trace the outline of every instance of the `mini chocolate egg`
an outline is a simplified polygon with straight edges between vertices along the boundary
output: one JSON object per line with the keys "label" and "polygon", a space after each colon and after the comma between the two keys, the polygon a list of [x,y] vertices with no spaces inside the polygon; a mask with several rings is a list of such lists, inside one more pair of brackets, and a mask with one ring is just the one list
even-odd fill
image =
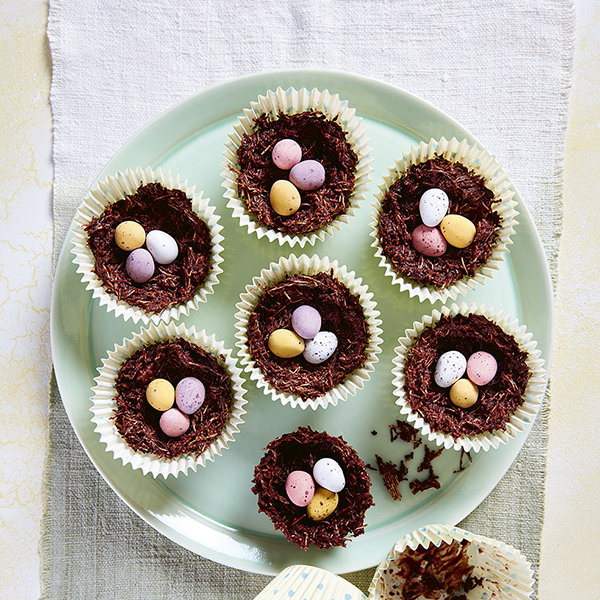
{"label": "mini chocolate egg", "polygon": [[272,186],[270,190],[270,202],[271,206],[276,213],[282,216],[291,216],[297,212],[301,205],[301,198],[300,193],[294,184],[287,180],[277,180]]}
{"label": "mini chocolate egg", "polygon": [[308,505],[314,496],[315,490],[315,485],[313,479],[308,472],[297,470],[292,472],[287,476],[285,484],[286,493],[291,502],[297,506],[303,507]]}
{"label": "mini chocolate egg", "polygon": [[175,399],[175,390],[172,384],[168,380],[161,378],[157,378],[149,383],[146,389],[146,399],[151,406],[157,410],[161,411],[165,411],[169,409],[173,406]]}
{"label": "mini chocolate egg", "polygon": [[478,399],[478,388],[473,382],[465,378],[461,378],[451,386],[449,394],[451,402],[456,406],[463,408],[468,408],[474,405]]}
{"label": "mini chocolate egg", "polygon": [[290,170],[289,177],[291,182],[299,189],[303,191],[313,191],[319,189],[323,184],[325,180],[325,170],[323,166],[320,162],[311,159],[299,162]]}
{"label": "mini chocolate egg", "polygon": [[144,228],[138,223],[134,221],[125,221],[120,223],[115,230],[114,237],[116,243],[118,247],[126,251],[131,251],[142,247],[145,242],[146,236]]}
{"label": "mini chocolate egg", "polygon": [[274,163],[279,169],[286,170],[290,170],[295,165],[301,161],[302,155],[302,150],[299,144],[295,141],[291,139],[282,139],[274,145],[272,152],[272,159]]}
{"label": "mini chocolate egg", "polygon": [[272,332],[268,340],[268,346],[271,352],[276,356],[280,358],[290,358],[298,356],[304,351],[305,347],[304,340],[298,336],[295,332],[287,329],[279,329]]}
{"label": "mini chocolate egg", "polygon": [[137,283],[143,283],[147,281],[153,276],[155,267],[153,258],[149,251],[143,248],[134,249],[127,257],[126,262],[126,270],[130,278]]}
{"label": "mini chocolate egg", "polygon": [[190,420],[188,416],[180,411],[176,408],[172,408],[162,413],[159,422],[159,426],[164,433],[170,437],[178,437],[186,433],[190,425]]}
{"label": "mini chocolate egg", "polygon": [[325,361],[331,357],[337,348],[338,342],[336,335],[334,333],[326,331],[319,331],[314,338],[307,340],[303,355],[306,361],[312,364],[319,364]]}
{"label": "mini chocolate egg", "polygon": [[321,316],[318,310],[311,306],[307,305],[301,305],[292,312],[292,326],[296,333],[303,339],[308,340],[314,338],[320,330],[322,322]]}
{"label": "mini chocolate egg", "polygon": [[176,240],[169,234],[160,230],[153,230],[148,233],[146,237],[146,246],[148,250],[152,255],[155,261],[160,264],[166,265],[171,263],[177,258],[179,250]]}
{"label": "mini chocolate egg", "polygon": [[464,355],[457,351],[453,350],[443,353],[440,357],[437,362],[434,375],[435,383],[439,386],[445,388],[449,387],[462,377],[466,370],[467,361]]}
{"label": "mini chocolate egg", "polygon": [[445,191],[438,188],[430,188],[422,194],[419,204],[419,210],[423,223],[429,227],[434,227],[440,224],[440,223],[448,211],[449,205],[449,198]]}
{"label": "mini chocolate egg", "polygon": [[487,352],[483,351],[478,351],[471,355],[467,362],[467,374],[470,380],[476,385],[481,386],[488,384],[492,381],[496,374],[498,365],[494,356]]}
{"label": "mini chocolate egg", "polygon": [[438,257],[443,255],[446,251],[447,247],[447,243],[440,230],[436,227],[432,227],[422,224],[414,229],[411,236],[412,247],[418,252],[423,255],[431,257]]}
{"label": "mini chocolate egg", "polygon": [[449,244],[456,248],[466,248],[472,243],[476,234],[476,226],[467,218],[457,214],[451,214],[444,217],[440,224],[440,228],[444,237]]}
{"label": "mini chocolate egg", "polygon": [[201,381],[194,377],[186,377],[179,381],[175,390],[175,401],[180,411],[188,415],[196,412],[202,405],[205,399],[205,386]]}
{"label": "mini chocolate egg", "polygon": [[322,521],[333,513],[337,507],[339,499],[337,492],[332,492],[321,487],[318,487],[315,492],[312,499],[307,506],[307,516],[314,521]]}
{"label": "mini chocolate egg", "polygon": [[313,468],[313,476],[316,483],[327,490],[334,492],[340,492],[345,486],[345,478],[343,470],[337,462],[330,458],[322,458],[316,462]]}

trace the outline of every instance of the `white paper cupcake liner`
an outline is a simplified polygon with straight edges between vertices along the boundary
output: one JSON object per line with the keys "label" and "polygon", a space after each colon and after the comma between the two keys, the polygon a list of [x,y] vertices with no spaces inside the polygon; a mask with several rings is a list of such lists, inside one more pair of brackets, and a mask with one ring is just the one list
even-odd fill
{"label": "white paper cupcake liner", "polygon": [[[298,90],[277,88],[274,92],[269,90],[265,96],[259,96],[258,100],[251,103],[234,127],[234,132],[230,134],[223,156],[225,197],[229,199],[227,206],[233,210],[233,217],[239,219],[241,227],[246,227],[249,233],[254,233],[260,238],[266,236],[270,242],[276,241],[281,245],[286,243],[293,247],[297,243],[301,248],[308,244],[314,245],[317,239],[322,241],[326,235],[333,235],[334,230],[340,230],[342,223],[348,223],[348,218],[355,215],[355,211],[359,208],[368,184],[371,180],[369,174],[372,170],[371,164],[373,160],[365,127],[353,108],[348,107],[347,102],[340,99],[338,94],[331,95],[328,90],[320,91],[315,88],[309,91],[305,88]],[[355,175],[355,186],[346,212],[337,216],[330,224],[315,231],[304,234],[289,234],[274,230],[260,224],[255,216],[246,207],[244,201],[239,198],[236,177],[236,170],[238,166],[237,152],[245,134],[251,134],[257,117],[264,113],[276,116],[280,113],[295,114],[310,110],[320,111],[331,119],[337,118],[346,134],[347,140],[358,157]]]}
{"label": "white paper cupcake liner", "polygon": [[[381,350],[381,322],[373,295],[352,270],[348,271],[345,266],[339,266],[337,261],[332,262],[326,257],[301,255],[297,257],[293,254],[288,258],[282,257],[278,263],[271,263],[268,269],[262,269],[260,276],[254,278],[251,284],[246,286],[246,292],[240,295],[241,301],[237,304],[236,323],[240,361],[256,385],[284,405],[305,409],[310,406],[313,410],[320,406],[324,408],[330,405],[336,405],[341,400],[346,400],[348,395],[355,395],[357,389],[363,389],[365,381],[369,380]],[[324,395],[314,399],[304,399],[286,392],[279,391],[266,380],[250,353],[247,337],[248,318],[258,303],[264,290],[284,280],[288,275],[301,274],[313,275],[321,272],[329,273],[347,287],[350,292],[358,297],[367,323],[368,341],[365,350],[366,359],[362,367],[347,376],[345,380]]]}
{"label": "white paper cupcake liner", "polygon": [[301,600],[364,600],[365,596],[359,589],[341,577],[321,568],[303,565],[294,565],[285,569],[280,573],[256,596],[254,600],[265,600],[297,598]]}
{"label": "white paper cupcake liner", "polygon": [[[165,322],[171,319],[179,319],[182,315],[189,316],[190,311],[198,308],[199,304],[206,301],[207,295],[213,293],[213,288],[219,281],[218,277],[222,270],[219,265],[223,260],[220,254],[224,248],[220,245],[224,238],[221,234],[222,226],[218,224],[219,218],[208,198],[202,198],[202,192],[195,194],[195,186],[188,187],[187,181],[180,182],[179,176],[157,169],[137,167],[134,171],[128,168],[125,173],[119,172],[114,176],[109,176],[88,193],[77,210],[72,228],[73,235],[71,252],[75,255],[73,262],[78,266],[77,272],[82,274],[81,281],[87,284],[85,289],[92,290],[94,298],[98,298],[101,306],[106,306],[107,310],[121,316],[126,320],[131,319],[136,323],[141,320],[143,324]],[[87,244],[88,236],[84,228],[94,217],[99,217],[107,206],[127,196],[135,193],[140,186],[157,181],[169,189],[180,189],[191,199],[194,212],[208,225],[211,238],[211,262],[209,274],[194,296],[184,303],[169,307],[160,312],[150,313],[141,308],[130,305],[108,292],[94,271],[96,259]]]}
{"label": "white paper cupcake liner", "polygon": [[[525,427],[533,422],[542,404],[546,385],[544,361],[541,357],[541,352],[524,325],[520,326],[517,319],[513,319],[502,311],[496,311],[491,306],[488,310],[484,304],[479,306],[463,303],[459,306],[453,303],[451,307],[445,306],[424,317],[421,322],[414,322],[412,328],[406,330],[404,336],[399,339],[399,346],[395,348],[396,356],[393,360],[395,366],[392,370],[393,376],[394,394],[397,398],[396,403],[400,408],[400,412],[426,438],[447,449],[470,451],[488,450],[492,448],[498,448],[501,443],[506,443],[524,431]],[[500,327],[504,332],[514,337],[521,350],[527,353],[526,363],[530,369],[531,375],[525,391],[523,404],[513,413],[504,431],[500,430],[485,432],[475,436],[465,435],[455,440],[450,434],[434,430],[430,426],[418,412],[414,411],[405,395],[404,388],[405,379],[404,368],[407,354],[416,340],[426,328],[433,326],[444,316],[480,314]]]}
{"label": "white paper cupcake liner", "polygon": [[481,578],[482,582],[466,594],[468,600],[525,600],[531,596],[533,589],[533,572],[529,563],[521,552],[507,544],[447,525],[430,525],[414,531],[398,542],[378,567],[368,592],[368,600],[390,600],[390,596],[384,592],[387,575],[384,571],[394,564],[407,548],[415,550],[420,547],[427,549],[433,546],[438,547],[442,544],[450,544],[454,540],[460,541],[467,540],[471,543],[468,552],[470,563],[474,566],[473,577]]}
{"label": "white paper cupcake liner", "polygon": [[[454,300],[480,284],[484,284],[487,278],[493,278],[494,271],[498,270],[512,241],[511,237],[515,232],[514,228],[517,224],[516,202],[513,198],[515,193],[510,180],[498,161],[484,149],[476,145],[469,145],[466,140],[459,141],[455,137],[448,141],[443,137],[438,141],[432,139],[427,143],[423,142],[417,147],[412,146],[409,152],[403,153],[403,158],[395,160],[395,166],[388,169],[388,173],[379,188],[373,208],[370,236],[375,239],[371,245],[375,250],[375,255],[379,260],[379,265],[385,269],[385,274],[392,279],[392,284],[399,285],[401,291],[407,291],[410,297],[417,296],[420,301],[428,300],[433,303],[439,300],[445,302],[450,299]],[[437,157],[441,157],[456,163],[460,163],[485,180],[485,184],[493,192],[497,202],[492,209],[501,217],[497,241],[486,264],[479,267],[473,277],[466,277],[445,288],[438,288],[410,279],[397,271],[381,247],[378,234],[379,215],[383,199],[390,186],[404,175],[411,166],[425,162]]]}
{"label": "white paper cupcake liner", "polygon": [[[214,335],[208,336],[204,330],[197,332],[194,327],[188,328],[183,324],[176,325],[172,322],[168,324],[151,325],[115,347],[113,351],[108,351],[108,357],[102,360],[103,366],[98,369],[99,375],[95,379],[96,385],[92,388],[93,394],[91,411],[94,415],[91,420],[95,425],[95,431],[100,434],[100,442],[106,444],[106,450],[113,453],[115,459],[120,459],[124,465],[131,464],[133,469],[142,469],[144,474],[150,474],[156,478],[160,475],[166,478],[171,475],[187,474],[189,470],[196,471],[198,465],[205,466],[207,461],[214,461],[215,456],[221,456],[223,450],[228,448],[228,444],[234,441],[234,435],[239,432],[238,426],[243,423],[241,416],[247,412],[242,407],[248,402],[244,398],[245,391],[241,372],[231,351],[225,348],[223,342],[216,340]],[[119,371],[123,363],[137,351],[148,345],[160,342],[173,341],[177,339],[184,339],[198,346],[216,358],[229,377],[232,394],[232,402],[229,417],[220,436],[202,453],[190,453],[169,459],[152,454],[134,451],[119,433],[114,423],[117,393],[115,383]]]}

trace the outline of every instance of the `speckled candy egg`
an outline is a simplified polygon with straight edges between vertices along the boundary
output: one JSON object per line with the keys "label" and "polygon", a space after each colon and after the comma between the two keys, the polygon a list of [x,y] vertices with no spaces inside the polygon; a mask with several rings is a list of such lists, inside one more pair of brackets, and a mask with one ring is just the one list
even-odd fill
{"label": "speckled candy egg", "polygon": [[186,433],[190,425],[190,420],[188,416],[176,408],[171,408],[162,414],[159,421],[159,426],[164,433],[170,437],[178,437]]}
{"label": "speckled candy egg", "polygon": [[278,180],[271,186],[269,198],[271,206],[276,213],[282,216],[290,216],[296,213],[299,209],[301,205],[301,198],[300,193],[294,184],[287,180]]}
{"label": "speckled candy egg", "polygon": [[126,251],[131,251],[142,247],[145,242],[146,236],[144,228],[138,223],[134,221],[124,221],[117,226],[114,235],[115,241],[118,247]]}
{"label": "speckled candy egg", "polygon": [[345,478],[343,470],[337,462],[330,458],[322,458],[316,462],[313,468],[313,476],[316,483],[327,490],[334,492],[340,492],[345,486]]}
{"label": "speckled candy egg", "polygon": [[169,234],[160,230],[153,230],[148,233],[146,237],[146,246],[155,261],[160,264],[166,265],[171,263],[178,257],[178,246],[176,240]]}
{"label": "speckled candy egg", "polygon": [[434,377],[436,385],[445,388],[449,387],[462,377],[466,370],[467,361],[464,355],[458,351],[452,350],[441,355],[436,365]]}
{"label": "speckled candy egg", "polygon": [[130,278],[137,283],[143,283],[147,281],[153,276],[155,267],[153,258],[149,251],[143,248],[134,249],[127,257],[126,262],[126,270]]}
{"label": "speckled candy egg", "polygon": [[195,413],[202,405],[205,399],[205,386],[201,381],[194,377],[186,377],[179,381],[175,390],[175,401],[180,411],[189,415]]}
{"label": "speckled candy egg", "polygon": [[498,365],[494,356],[487,352],[483,351],[478,351],[471,355],[467,362],[467,374],[470,380],[476,385],[481,386],[488,384],[492,381],[496,374]]}
{"label": "speckled candy egg", "polygon": [[313,191],[319,189],[323,184],[325,180],[325,170],[323,166],[320,162],[311,159],[299,162],[291,169],[289,174],[290,180],[298,189],[305,191]]}
{"label": "speckled candy egg", "polygon": [[314,521],[322,521],[333,513],[337,507],[339,499],[337,492],[332,492],[321,487],[318,487],[311,501],[307,506],[307,516]]}
{"label": "speckled candy egg", "polygon": [[302,338],[306,340],[314,338],[320,330],[322,322],[321,316],[318,310],[311,306],[307,305],[302,305],[295,309],[292,314],[292,326],[295,332]]}
{"label": "speckled candy egg", "polygon": [[298,336],[295,332],[287,329],[279,329],[272,332],[268,340],[268,346],[271,352],[276,356],[280,358],[291,358],[301,355],[305,348],[305,344],[303,339]]}
{"label": "speckled candy egg", "polygon": [[468,247],[473,241],[476,234],[476,226],[467,218],[457,214],[452,214],[444,217],[440,224],[440,228],[444,237],[449,244],[454,247],[460,249]]}
{"label": "speckled candy egg", "polygon": [[291,502],[297,506],[303,507],[308,505],[314,496],[315,490],[315,485],[313,479],[310,474],[304,471],[297,470],[292,472],[287,476],[285,484],[286,493]]}
{"label": "speckled candy egg", "polygon": [[307,341],[303,354],[306,361],[312,364],[319,364],[325,361],[331,357],[337,348],[338,342],[336,335],[334,333],[326,331],[321,331],[315,335],[315,337]]}
{"label": "speckled candy egg", "polygon": [[289,139],[283,139],[276,143],[272,151],[272,159],[274,163],[279,169],[286,170],[290,170],[295,165],[301,161],[302,155],[302,150],[300,146],[296,141]]}
{"label": "speckled candy egg", "polygon": [[161,378],[157,378],[150,382],[146,389],[146,399],[151,406],[157,410],[161,411],[165,411],[169,409],[173,406],[175,399],[175,390],[172,384],[168,380]]}
{"label": "speckled candy egg", "polygon": [[429,227],[435,227],[440,223],[448,211],[449,205],[449,198],[445,191],[437,188],[430,188],[422,194],[419,204],[419,210],[423,223]]}
{"label": "speckled candy egg", "polygon": [[468,408],[474,405],[478,399],[478,388],[473,382],[465,378],[461,378],[451,386],[449,395],[452,403],[461,408]]}
{"label": "speckled candy egg", "polygon": [[427,225],[421,224],[415,228],[411,236],[412,247],[418,252],[423,255],[431,257],[437,257],[441,256],[446,252],[447,244],[445,239],[440,230],[436,227],[428,227]]}

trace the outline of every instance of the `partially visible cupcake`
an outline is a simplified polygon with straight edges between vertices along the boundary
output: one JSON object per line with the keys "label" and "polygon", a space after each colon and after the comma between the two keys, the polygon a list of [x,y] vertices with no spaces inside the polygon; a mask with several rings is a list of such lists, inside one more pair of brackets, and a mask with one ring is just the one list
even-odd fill
{"label": "partially visible cupcake", "polygon": [[335,405],[362,388],[377,360],[381,342],[379,312],[366,285],[351,272],[326,258],[290,255],[267,268],[247,286],[237,306],[236,323],[240,360],[259,387],[284,404],[302,408]]}
{"label": "partially visible cupcake", "polygon": [[106,448],[124,463],[155,477],[184,474],[222,454],[239,430],[246,401],[241,372],[231,354],[213,335],[180,325],[170,324],[148,327],[109,351],[93,387],[92,421]]}
{"label": "partially visible cupcake", "polygon": [[211,294],[221,272],[222,228],[209,200],[168,172],[139,167],[134,171],[119,172],[99,183],[82,202],[75,216],[73,230],[73,252],[82,280],[107,309],[135,322],[156,323],[186,316]]}
{"label": "partially visible cupcake", "polygon": [[541,352],[524,326],[501,311],[463,303],[460,307],[455,304],[437,311],[417,322],[399,339],[393,371],[396,400],[407,420],[429,440],[447,448],[479,451],[497,447],[515,437],[533,422],[541,406],[546,383]]}
{"label": "partially visible cupcake", "polygon": [[242,226],[261,237],[266,236],[271,241],[303,246],[330,235],[352,216],[364,198],[372,160],[364,127],[352,108],[336,94],[332,95],[327,90],[287,89],[278,88],[253,102],[240,118],[226,146],[223,177],[229,206]]}
{"label": "partially visible cupcake", "polygon": [[391,167],[377,195],[371,235],[374,239],[373,246],[385,272],[400,289],[422,300],[432,301],[454,299],[493,275],[503,260],[516,224],[515,193],[509,178],[495,158],[485,150],[454,138],[449,141],[442,138],[415,146]]}
{"label": "partially visible cupcake", "polygon": [[366,510],[374,504],[370,491],[371,481],[364,464],[354,449],[341,438],[314,431],[309,427],[300,427],[297,431],[281,436],[268,444],[265,454],[255,469],[252,490],[257,496],[259,512],[264,512],[273,522],[275,529],[281,530],[287,540],[305,550],[312,544],[320,549],[346,545],[349,537],[364,534],[364,519]]}

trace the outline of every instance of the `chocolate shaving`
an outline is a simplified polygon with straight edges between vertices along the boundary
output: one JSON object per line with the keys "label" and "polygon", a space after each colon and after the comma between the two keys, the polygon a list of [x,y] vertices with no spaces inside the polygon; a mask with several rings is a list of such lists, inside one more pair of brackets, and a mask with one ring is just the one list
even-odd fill
{"label": "chocolate shaving", "polygon": [[402,460],[399,465],[397,465],[390,461],[386,462],[378,455],[376,455],[376,459],[379,471],[385,486],[394,500],[401,500],[402,496],[398,489],[399,484],[403,481],[407,480],[408,469]]}
{"label": "chocolate shaving", "polygon": [[[461,448],[459,468],[452,473],[456,474],[459,473],[465,470],[469,467],[472,462],[472,458],[470,454],[470,452],[466,452],[463,447]],[[467,457],[469,462],[465,464],[463,464],[465,456]]]}
{"label": "chocolate shaving", "polygon": [[390,425],[390,440],[393,442],[398,439],[408,443],[412,443],[414,448],[416,448],[421,445],[422,441],[419,437],[416,429],[408,423],[397,420],[395,425]]}
{"label": "chocolate shaving", "polygon": [[424,448],[425,452],[424,457],[421,463],[417,469],[417,472],[421,472],[432,469],[432,461],[443,453],[443,448],[439,448],[438,450],[432,450],[426,446]]}

